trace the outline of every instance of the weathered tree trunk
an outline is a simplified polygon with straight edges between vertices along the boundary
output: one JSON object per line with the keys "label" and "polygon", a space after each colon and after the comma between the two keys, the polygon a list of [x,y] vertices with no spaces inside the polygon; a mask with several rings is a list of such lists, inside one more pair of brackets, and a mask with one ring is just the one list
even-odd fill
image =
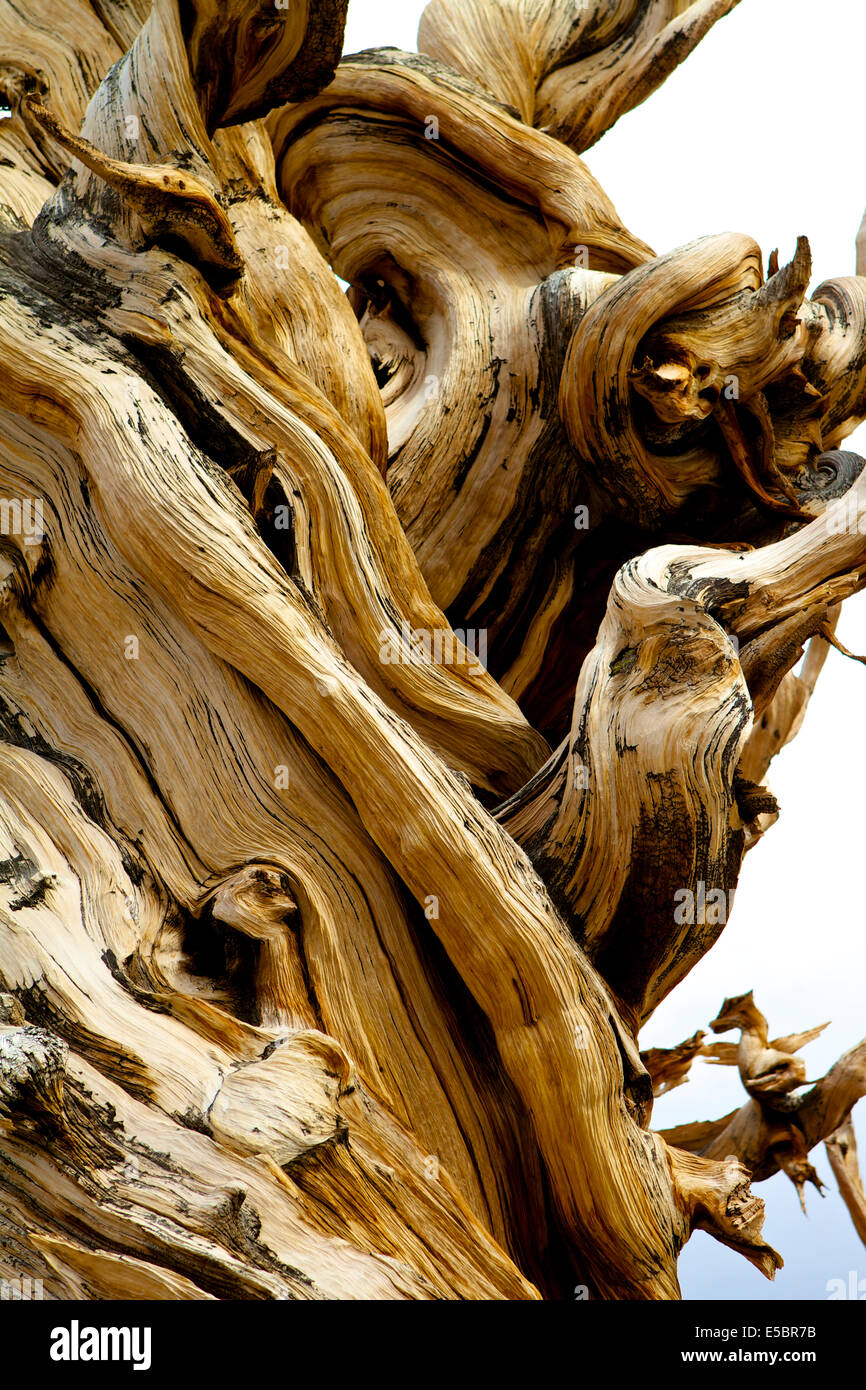
{"label": "weathered tree trunk", "polygon": [[[639,1054],[638,1029],[719,937],[744,853],[772,823],[776,804],[763,783],[772,755],[798,730],[843,601],[866,580],[866,477],[840,442],[866,414],[866,278],[833,280],[808,301],[809,243],[767,275],[748,236],[713,236],[660,257],[627,230],[578,155],[664,78],[736,0],[431,0],[420,28],[421,56],[385,49],[340,61],[346,0],[73,0],[0,3],[0,84],[13,116],[0,125],[0,319],[5,347],[0,433],[0,1274],[39,1276],[52,1298],[558,1298],[678,1298],[677,1254],[699,1226],[773,1276],[781,1258],[761,1240],[762,1204],[748,1186],[783,1167],[802,1190],[810,1149],[837,1134],[866,1085],[862,1043],[805,1095],[799,1037],[770,1043],[754,1002],[729,1001],[714,1025],[744,1030],[737,1056],[699,1034],[669,1053]],[[679,1083],[697,1055],[739,1063],[749,1100],[734,1116],[661,1134],[651,1127],[652,1095]],[[834,1162],[856,1223],[864,1213],[851,1138]]]}

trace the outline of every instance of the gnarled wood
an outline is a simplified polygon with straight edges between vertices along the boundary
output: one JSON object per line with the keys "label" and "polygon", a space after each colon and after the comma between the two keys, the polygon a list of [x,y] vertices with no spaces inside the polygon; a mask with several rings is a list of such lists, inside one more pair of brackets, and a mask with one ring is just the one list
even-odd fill
{"label": "gnarled wood", "polygon": [[858,1051],[786,1110],[805,1073],[762,1028],[741,1063],[749,1104],[726,1121],[664,1133],[651,1129],[653,1096],[682,1083],[695,1056],[728,1057],[699,1033],[676,1049],[639,1053],[638,1029],[725,929],[742,858],[778,810],[763,780],[774,751],[796,732],[830,643],[840,601],[866,583],[864,460],[838,447],[866,411],[866,280],[834,280],[805,300],[811,260],[805,238],[782,270],[743,235],[713,236],[659,258],[624,225],[577,153],[651,91],[731,3],[534,5],[527,0],[432,0],[421,29],[422,54],[371,52],[339,63],[346,2],[72,1],[57,24],[45,0],[27,18],[0,0],[0,84],[14,114],[0,128],[0,312],[6,355],[0,446],[0,1270],[42,1278],[51,1298],[532,1298],[545,1297],[678,1298],[677,1253],[699,1227],[773,1275],[781,1259],[761,1238],[762,1206],[747,1185],[781,1166],[802,1186],[809,1149],[836,1130],[862,1091]]}

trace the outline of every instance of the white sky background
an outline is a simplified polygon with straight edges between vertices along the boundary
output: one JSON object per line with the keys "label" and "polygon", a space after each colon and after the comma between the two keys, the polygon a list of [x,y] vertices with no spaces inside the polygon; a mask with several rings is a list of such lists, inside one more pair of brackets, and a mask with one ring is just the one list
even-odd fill
{"label": "white sky background", "polygon": [[[866,4],[855,0],[776,0],[742,0],[655,95],[620,121],[586,156],[586,163],[612,198],[625,225],[661,253],[701,235],[731,230],[752,234],[767,255],[776,246],[789,259],[798,234],[808,234],[813,252],[814,283],[855,272],[855,239],[866,200],[866,119],[863,114],[862,62],[866,47]],[[724,997],[753,989],[774,1037],[832,1019],[832,1026],[804,1051],[811,1080],[864,1035],[866,888],[861,874],[866,858],[859,806],[866,777],[866,743],[858,717],[866,702],[866,668],[831,652],[799,736],[772,766],[769,780],[782,805],[781,819],[745,861],[732,919],[716,947],[653,1016],[640,1045],[674,1045],[715,1016]],[[829,1189],[823,1201],[811,1187],[807,1192],[808,1220],[801,1215],[794,1188],[782,1174],[756,1188],[768,1206],[764,1235],[787,1261],[772,1285],[744,1260],[699,1231],[679,1260],[685,1298],[824,1299],[829,1279],[866,1278],[866,1252],[853,1231],[821,1147],[811,1156]],[[659,1127],[723,1115],[745,1099],[736,1070],[697,1064],[689,1082],[655,1104],[654,1124]],[[382,45],[414,49],[423,0],[350,0],[345,53]],[[866,653],[866,592],[845,605],[838,635],[850,649]],[[866,1103],[855,1114],[866,1168]],[[866,425],[845,444],[866,454]]]}

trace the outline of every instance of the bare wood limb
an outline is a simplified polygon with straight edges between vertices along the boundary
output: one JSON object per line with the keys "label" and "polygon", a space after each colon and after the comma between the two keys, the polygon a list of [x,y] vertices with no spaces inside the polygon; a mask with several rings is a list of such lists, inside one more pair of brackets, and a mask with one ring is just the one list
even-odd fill
{"label": "bare wood limb", "polygon": [[618,0],[613,5],[587,0],[540,5],[533,0],[432,0],[423,13],[419,33],[419,49],[473,78],[495,96],[518,109],[524,122],[541,127],[579,151],[587,150],[622,115],[645,100],[689,54],[717,20],[729,13],[739,0]]}
{"label": "bare wood limb", "polygon": [[840,1127],[825,1140],[825,1150],[842,1198],[849,1212],[856,1231],[862,1241],[866,1245],[866,1199],[859,1165],[856,1138],[852,1119],[850,1114]]}

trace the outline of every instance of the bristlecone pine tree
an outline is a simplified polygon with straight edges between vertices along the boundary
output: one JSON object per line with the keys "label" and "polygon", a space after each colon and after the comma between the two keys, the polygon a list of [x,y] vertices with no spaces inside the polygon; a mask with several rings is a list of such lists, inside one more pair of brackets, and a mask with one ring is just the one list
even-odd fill
{"label": "bristlecone pine tree", "polygon": [[[829,281],[809,300],[809,242],[766,267],[748,235],[712,235],[660,257],[624,227],[580,155],[663,80],[737,0],[431,0],[414,55],[389,48],[341,59],[345,0],[0,0],[0,307],[0,1276],[43,1280],[46,1298],[401,1299],[678,1298],[677,1256],[694,1229],[706,1230],[772,1277],[781,1259],[762,1239],[763,1204],[749,1187],[783,1168],[801,1192],[824,1141],[860,1234],[866,1221],[849,1111],[866,1090],[866,1042],[810,1087],[798,1049],[820,1029],[773,1041],[751,995],[726,1000],[712,1028],[742,1036],[640,1054],[639,1029],[720,936],[743,859],[778,811],[764,781],[771,758],[795,734],[831,643],[840,603],[866,580],[866,473],[841,441],[866,414],[866,277]],[[653,1130],[651,1103],[700,1057],[740,1066],[745,1104],[721,1120]]]}

